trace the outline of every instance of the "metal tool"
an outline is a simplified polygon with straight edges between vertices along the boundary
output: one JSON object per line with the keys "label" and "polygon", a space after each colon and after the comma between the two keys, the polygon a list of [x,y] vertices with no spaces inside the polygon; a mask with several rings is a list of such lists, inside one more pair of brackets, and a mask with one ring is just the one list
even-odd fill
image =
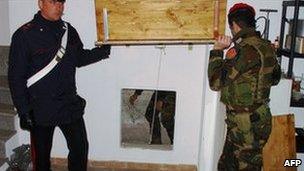
{"label": "metal tool", "polygon": [[261,16],[256,19],[258,21],[260,19],[264,19],[265,21],[265,26],[263,31],[262,36],[264,39],[268,40],[269,36],[269,29],[270,23],[269,14],[273,12],[275,13],[279,11],[278,10],[270,9],[260,9],[260,12],[266,12],[266,18],[265,16]]}

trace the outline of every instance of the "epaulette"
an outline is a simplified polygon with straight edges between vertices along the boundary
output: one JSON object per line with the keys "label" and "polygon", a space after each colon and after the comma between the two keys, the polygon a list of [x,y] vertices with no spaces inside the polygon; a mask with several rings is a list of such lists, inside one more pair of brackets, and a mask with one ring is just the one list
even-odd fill
{"label": "epaulette", "polygon": [[235,39],[235,43],[240,44],[241,44],[241,43],[243,40],[243,38],[239,37],[236,41]]}
{"label": "epaulette", "polygon": [[253,47],[258,50],[259,50],[259,47],[264,46],[266,42],[262,39],[260,39],[256,37],[251,37],[244,39],[241,43],[242,45],[240,46],[243,46],[248,45]]}
{"label": "epaulette", "polygon": [[25,24],[21,27],[22,32],[23,31],[27,31],[33,28],[34,26],[34,24],[30,22]]}

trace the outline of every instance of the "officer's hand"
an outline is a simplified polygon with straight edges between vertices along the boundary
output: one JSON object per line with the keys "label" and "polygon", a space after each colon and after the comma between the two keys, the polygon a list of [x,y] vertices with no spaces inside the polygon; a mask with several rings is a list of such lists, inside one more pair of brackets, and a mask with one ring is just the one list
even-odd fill
{"label": "officer's hand", "polygon": [[111,45],[104,45],[99,48],[103,49],[104,53],[108,55],[110,55],[111,49]]}
{"label": "officer's hand", "polygon": [[223,36],[219,36],[215,42],[214,46],[214,50],[223,50],[229,48],[232,42],[232,40],[230,36],[225,36],[225,35]]}
{"label": "officer's hand", "polygon": [[109,58],[109,56],[111,52],[111,45],[101,45],[103,46],[99,46],[92,49],[93,54],[97,56],[98,56],[98,58],[104,59]]}
{"label": "officer's hand", "polygon": [[31,131],[31,130],[34,126],[34,122],[32,116],[32,112],[29,112],[31,113],[21,115],[20,118],[20,128],[27,131]]}
{"label": "officer's hand", "polygon": [[101,58],[108,58],[110,54],[111,50],[111,45],[103,45],[98,47],[97,47],[93,49],[94,52],[101,56],[103,57]]}

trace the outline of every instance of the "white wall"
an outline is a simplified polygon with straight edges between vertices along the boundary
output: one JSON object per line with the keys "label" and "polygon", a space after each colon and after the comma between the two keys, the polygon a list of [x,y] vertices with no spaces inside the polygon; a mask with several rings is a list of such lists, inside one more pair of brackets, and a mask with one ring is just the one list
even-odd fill
{"label": "white wall", "polygon": [[[127,48],[123,47],[113,47],[111,58],[104,64],[100,63],[82,70],[79,73],[79,92],[83,94],[87,99],[89,104],[86,117],[89,133],[96,135],[96,129],[100,134],[100,139],[96,139],[96,136],[90,136],[91,148],[95,151],[91,154],[92,158],[99,160],[119,160],[132,161],[155,162],[178,163],[189,163],[196,164],[198,150],[199,127],[201,123],[201,108],[202,100],[203,70],[205,65],[203,56],[205,49],[203,46],[195,46],[193,51],[188,51],[187,46],[175,46],[167,47],[166,51],[166,55],[162,56],[162,60],[160,74],[160,89],[169,89],[177,91],[177,106],[174,148],[173,152],[166,152],[136,149],[123,149],[119,148],[120,95],[121,88],[128,87],[156,88],[158,64],[160,51],[151,46],[136,46]],[[110,129],[112,136],[108,136]],[[93,78],[92,73],[97,73]],[[81,79],[84,79],[82,83]]]}
{"label": "white wall", "polygon": [[[206,77],[206,69],[209,49],[213,46],[195,45],[191,51],[186,44],[179,46],[169,46],[165,48],[166,53],[161,55],[160,50],[152,46],[113,46],[110,59],[78,70],[77,77],[78,92],[88,100],[85,117],[90,145],[89,158],[93,160],[114,160],[140,162],[186,164],[198,164],[201,170],[215,170],[217,162],[222,148],[225,130],[223,107],[218,101],[218,94],[209,89]],[[157,73],[159,64],[161,60],[159,89],[177,90],[177,106],[174,148],[172,151],[166,151],[120,148],[120,90],[125,87],[150,88],[157,88]],[[64,19],[70,22],[78,31],[86,48],[92,48],[96,39],[95,12],[93,0],[75,0],[66,2],[66,8]],[[37,11],[37,0],[10,0],[9,4],[10,28],[10,36],[21,25],[32,18],[33,14]],[[271,15],[270,39],[274,40],[279,34],[281,14],[281,0],[258,1],[250,0],[243,1],[257,8],[271,8],[278,9],[279,13]],[[68,152],[62,135],[57,129],[54,139],[52,157],[65,157]],[[27,134],[21,133],[19,137],[20,144],[28,141]],[[228,0],[228,8],[232,6],[238,0]],[[263,14],[257,11],[257,15]]]}
{"label": "white wall", "polygon": [[[81,69],[77,72],[78,90],[80,94],[86,98],[88,103],[85,116],[90,146],[89,158],[95,160],[115,160],[141,162],[162,163],[197,164],[199,152],[201,131],[203,95],[205,77],[206,61],[206,46],[200,45],[193,46],[193,50],[189,50],[187,45],[180,46],[166,46],[165,53],[161,55],[160,50],[152,46],[118,46],[112,47],[111,55],[110,59]],[[168,89],[177,91],[177,105],[174,149],[170,151],[149,150],[125,148],[120,148],[120,90],[126,87],[157,88],[157,73],[160,59],[161,61],[159,89]],[[64,19],[72,23],[79,32],[85,46],[89,48],[93,47],[96,40],[95,11],[93,1],[73,0],[73,2],[67,0]],[[22,24],[32,18],[37,9],[35,0],[27,1],[12,0],[10,3],[10,28],[11,34]],[[65,142],[61,133],[56,132],[55,135],[52,156],[61,157],[65,157],[67,153]],[[22,141],[29,135],[20,135],[20,141]]]}
{"label": "white wall", "polygon": [[8,45],[9,43],[10,36],[9,27],[9,13],[8,9],[9,5],[8,0],[1,0],[0,3],[0,9],[1,7],[0,14],[0,45]]}

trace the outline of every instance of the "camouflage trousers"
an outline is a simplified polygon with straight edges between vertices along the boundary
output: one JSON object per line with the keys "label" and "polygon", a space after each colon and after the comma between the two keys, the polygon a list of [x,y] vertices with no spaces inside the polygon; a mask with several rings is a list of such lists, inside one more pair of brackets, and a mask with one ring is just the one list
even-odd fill
{"label": "camouflage trousers", "polygon": [[262,150],[268,139],[271,132],[271,119],[272,117],[268,105],[262,105],[256,110],[252,113],[245,112],[241,113],[231,112],[233,111],[227,111],[227,118],[225,121],[227,125],[227,133],[224,148],[218,164],[218,170],[223,171],[236,171],[240,170],[245,171],[260,171],[263,164],[262,155]]}

